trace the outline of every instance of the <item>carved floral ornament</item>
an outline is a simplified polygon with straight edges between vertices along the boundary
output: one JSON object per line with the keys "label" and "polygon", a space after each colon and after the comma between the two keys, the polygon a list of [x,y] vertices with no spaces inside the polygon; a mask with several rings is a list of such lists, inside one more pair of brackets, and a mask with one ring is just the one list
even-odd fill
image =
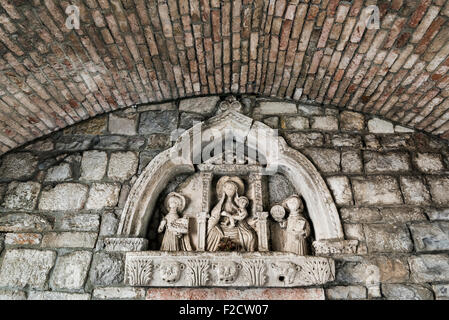
{"label": "carved floral ornament", "polygon": [[[131,251],[126,254],[125,279],[128,284],[138,286],[224,286],[287,287],[323,284],[334,279],[334,261],[328,257],[314,257],[309,254],[326,255],[354,252],[357,248],[357,241],[345,241],[337,210],[326,184],[314,166],[304,155],[288,146],[275,130],[240,113],[243,108],[234,97],[228,97],[220,106],[216,116],[182,133],[173,147],[159,154],[145,169],[132,187],[122,214],[117,238],[106,239],[106,249],[120,251]],[[283,201],[268,208],[266,175],[273,173],[273,169],[290,181],[297,193],[286,197]],[[156,208],[164,213],[157,230],[161,235],[160,251],[141,251],[146,249],[145,237],[151,216]],[[160,194],[176,175],[189,173],[191,177],[186,181],[184,189],[169,193],[164,200],[161,208],[155,207]],[[199,139],[200,144],[186,149],[185,139]],[[217,132],[226,137],[224,141],[216,140]],[[313,233],[315,240],[310,251],[309,239]],[[228,141],[235,143],[231,148],[226,148]],[[204,155],[212,152],[212,156],[205,160]],[[138,249],[131,244],[143,243]],[[224,144],[225,151],[217,152]],[[229,140],[229,131],[233,136]]]}

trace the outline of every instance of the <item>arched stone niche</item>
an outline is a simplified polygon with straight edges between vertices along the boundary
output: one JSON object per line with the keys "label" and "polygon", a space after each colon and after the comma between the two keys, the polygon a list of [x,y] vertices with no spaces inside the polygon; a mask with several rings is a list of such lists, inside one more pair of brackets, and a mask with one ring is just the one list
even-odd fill
{"label": "arched stone niche", "polygon": [[[355,253],[358,242],[345,240],[337,210],[332,197],[323,179],[315,167],[304,155],[288,146],[284,139],[269,127],[240,113],[241,106],[234,98],[220,105],[221,113],[210,119],[180,134],[173,147],[161,153],[152,160],[137,179],[131,190],[123,210],[116,238],[105,239],[106,250],[126,251],[125,279],[128,284],[138,286],[246,286],[285,287],[322,284],[333,280],[335,267],[332,259],[324,256],[342,253]],[[144,251],[148,245],[145,237],[150,219],[154,211],[159,195],[171,180],[178,175],[199,173],[203,184],[200,196],[202,209],[195,215],[198,238],[192,251]],[[212,252],[206,242],[209,235],[208,225],[211,221],[212,199],[211,184],[214,175],[223,176],[247,176],[252,191],[250,215],[253,222],[251,226],[257,233],[256,252]],[[305,203],[315,239],[312,246],[314,256],[297,254],[291,252],[272,252],[270,246],[270,226],[275,222],[269,216],[269,209],[263,200],[262,183],[263,175],[278,172],[288,179]],[[217,135],[232,138],[219,141],[221,148],[223,143],[227,152],[214,154],[210,159],[204,159],[204,154],[209,155],[217,146]],[[247,148],[243,158],[237,160],[239,144]],[[231,152],[225,147],[228,140],[235,141],[235,146]]]}

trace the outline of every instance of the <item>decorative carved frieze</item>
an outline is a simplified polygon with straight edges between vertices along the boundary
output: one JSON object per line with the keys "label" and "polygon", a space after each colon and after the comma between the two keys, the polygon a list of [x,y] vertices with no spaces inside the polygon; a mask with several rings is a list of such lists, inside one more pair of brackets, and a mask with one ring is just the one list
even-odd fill
{"label": "decorative carved frieze", "polygon": [[152,278],[153,270],[153,265],[151,259],[147,259],[143,257],[133,257],[126,260],[125,273],[125,278],[127,282],[135,286],[149,286]]}
{"label": "decorative carved frieze", "polygon": [[213,253],[205,252],[172,252],[148,251],[146,252],[130,252],[126,254],[125,271],[126,284],[133,286],[169,287],[264,287],[287,287],[321,285],[334,280],[335,276],[335,267],[333,259],[322,257],[298,256],[294,254],[274,252],[237,253],[217,252]]}

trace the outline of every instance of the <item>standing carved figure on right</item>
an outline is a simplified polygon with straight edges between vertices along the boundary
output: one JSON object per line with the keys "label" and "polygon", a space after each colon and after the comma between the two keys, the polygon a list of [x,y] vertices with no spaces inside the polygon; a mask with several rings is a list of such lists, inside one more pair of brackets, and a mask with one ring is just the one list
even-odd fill
{"label": "standing carved figure on right", "polygon": [[285,251],[294,253],[299,255],[304,256],[308,254],[308,250],[307,239],[310,235],[310,226],[307,220],[303,214],[304,207],[302,202],[298,195],[294,195],[284,200],[283,205],[285,208],[289,210],[289,216],[287,220]]}

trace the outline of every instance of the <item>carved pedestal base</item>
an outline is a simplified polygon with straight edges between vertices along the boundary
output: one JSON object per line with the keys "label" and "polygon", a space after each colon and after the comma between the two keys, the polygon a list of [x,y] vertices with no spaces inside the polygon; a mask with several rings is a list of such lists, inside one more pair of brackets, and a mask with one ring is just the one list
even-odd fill
{"label": "carved pedestal base", "polygon": [[298,256],[293,254],[277,252],[233,253],[222,252],[216,253],[201,252],[203,253],[145,251],[147,252],[130,252],[126,253],[125,274],[125,282],[132,286],[167,287],[293,287],[317,285],[321,285],[334,280],[335,274],[335,268],[334,261],[330,258],[306,256]]}

